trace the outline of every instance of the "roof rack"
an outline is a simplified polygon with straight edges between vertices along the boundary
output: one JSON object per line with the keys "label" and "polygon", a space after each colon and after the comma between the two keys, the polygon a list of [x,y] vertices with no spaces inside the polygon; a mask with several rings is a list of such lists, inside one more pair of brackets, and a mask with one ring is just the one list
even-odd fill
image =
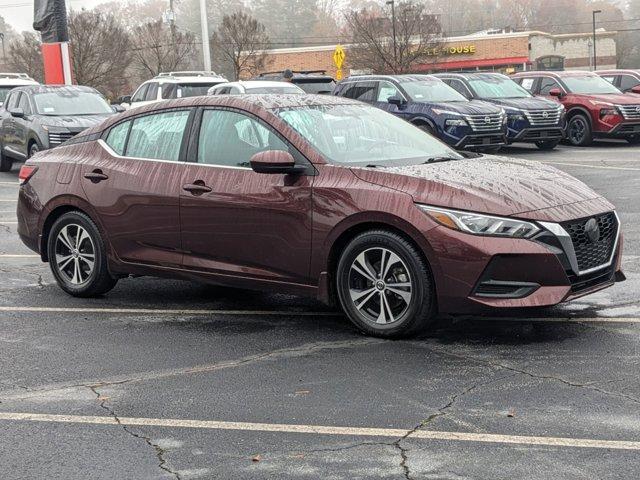
{"label": "roof rack", "polygon": [[[297,74],[320,74],[324,75],[328,71],[324,70],[291,70],[292,73]],[[258,75],[260,77],[268,75],[273,75],[278,74],[282,75],[285,69],[277,71],[263,72]]]}
{"label": "roof rack", "polygon": [[220,75],[213,71],[174,71],[170,72],[163,72],[158,74],[157,77],[166,77],[187,76],[199,77],[208,76],[212,76],[219,77]]}
{"label": "roof rack", "polygon": [[28,74],[24,73],[0,73],[0,78],[11,78],[29,80],[33,80]]}

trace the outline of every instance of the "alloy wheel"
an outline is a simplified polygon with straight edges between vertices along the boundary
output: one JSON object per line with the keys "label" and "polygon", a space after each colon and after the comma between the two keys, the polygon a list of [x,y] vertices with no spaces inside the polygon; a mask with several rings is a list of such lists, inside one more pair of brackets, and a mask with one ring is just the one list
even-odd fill
{"label": "alloy wheel", "polygon": [[73,285],[77,286],[87,282],[93,273],[95,266],[95,247],[92,238],[84,228],[77,224],[68,224],[61,229],[56,239],[55,246],[55,259],[58,271],[65,281]]}
{"label": "alloy wheel", "polygon": [[587,131],[587,126],[585,120],[578,116],[571,120],[569,127],[569,137],[573,143],[578,144],[583,141]]}
{"label": "alloy wheel", "polygon": [[348,281],[350,297],[356,309],[366,321],[377,324],[389,324],[399,321],[407,311],[410,305],[412,297],[412,281],[407,267],[400,257],[389,249],[377,247],[365,250],[359,254],[351,264]]}

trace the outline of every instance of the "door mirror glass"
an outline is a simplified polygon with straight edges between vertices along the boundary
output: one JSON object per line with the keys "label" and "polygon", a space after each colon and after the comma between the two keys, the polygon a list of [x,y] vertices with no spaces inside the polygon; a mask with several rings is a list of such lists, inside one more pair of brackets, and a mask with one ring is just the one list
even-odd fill
{"label": "door mirror glass", "polygon": [[305,166],[297,166],[293,157],[289,152],[278,150],[269,150],[254,154],[251,158],[250,161],[251,168],[257,173],[274,174],[283,174],[300,173],[305,170]]}
{"label": "door mirror glass", "polygon": [[553,88],[549,90],[549,95],[555,97],[561,98],[563,95],[562,91],[558,88]]}
{"label": "door mirror glass", "polygon": [[631,92],[636,94],[640,94],[640,85],[638,85],[631,88]]}
{"label": "door mirror glass", "polygon": [[12,117],[19,118],[24,118],[25,114],[22,108],[19,108],[18,107],[10,109],[9,113],[10,113]]}

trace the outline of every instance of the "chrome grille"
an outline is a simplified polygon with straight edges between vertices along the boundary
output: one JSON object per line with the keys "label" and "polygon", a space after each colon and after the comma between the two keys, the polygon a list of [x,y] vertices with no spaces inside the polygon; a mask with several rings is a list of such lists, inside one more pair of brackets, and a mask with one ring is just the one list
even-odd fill
{"label": "chrome grille", "polygon": [[503,116],[500,112],[495,114],[489,114],[485,115],[481,114],[473,115],[469,115],[465,116],[465,119],[469,124],[474,131],[482,132],[500,130],[502,126]]}
{"label": "chrome grille", "polygon": [[71,138],[77,134],[73,132],[49,132],[49,141],[50,147],[54,147],[63,143]]}
{"label": "chrome grille", "polygon": [[560,120],[562,109],[558,108],[558,109],[527,110],[523,110],[527,119],[532,126],[542,126],[557,125]]}
{"label": "chrome grille", "polygon": [[617,107],[621,112],[624,118],[628,120],[640,120],[640,104],[638,105],[617,105]]}
{"label": "chrome grille", "polygon": [[[590,218],[566,222],[562,224],[563,228],[570,234],[578,264],[579,271],[582,272],[606,265],[611,257],[617,236],[618,232],[618,224],[616,216],[612,211],[605,214]],[[592,218],[596,220],[599,234],[596,239],[590,238],[585,229],[585,227]]]}

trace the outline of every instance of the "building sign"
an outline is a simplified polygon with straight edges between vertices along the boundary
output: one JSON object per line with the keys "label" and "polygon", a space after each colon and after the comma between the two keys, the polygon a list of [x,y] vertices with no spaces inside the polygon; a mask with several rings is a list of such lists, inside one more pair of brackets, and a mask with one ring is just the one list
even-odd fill
{"label": "building sign", "polygon": [[476,45],[471,44],[469,45],[447,45],[439,47],[427,48],[427,55],[432,56],[460,55],[471,55],[476,53]]}

